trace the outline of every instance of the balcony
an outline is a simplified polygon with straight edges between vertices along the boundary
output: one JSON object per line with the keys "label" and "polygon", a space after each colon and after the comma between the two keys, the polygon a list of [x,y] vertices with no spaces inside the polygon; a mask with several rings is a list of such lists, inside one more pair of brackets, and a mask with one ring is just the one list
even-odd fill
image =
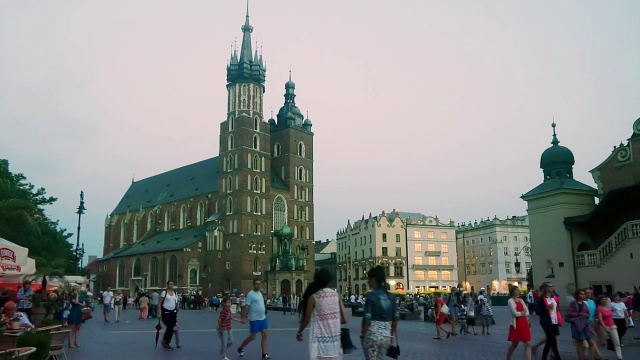
{"label": "balcony", "polygon": [[602,267],[607,261],[611,259],[618,250],[623,247],[632,239],[640,239],[640,220],[634,220],[626,223],[622,226],[610,237],[595,250],[578,252],[575,256],[574,261],[576,267]]}
{"label": "balcony", "polygon": [[454,269],[454,265],[414,265],[411,267],[415,270],[446,270],[453,271]]}
{"label": "balcony", "polygon": [[441,256],[441,251],[425,251],[425,256]]}

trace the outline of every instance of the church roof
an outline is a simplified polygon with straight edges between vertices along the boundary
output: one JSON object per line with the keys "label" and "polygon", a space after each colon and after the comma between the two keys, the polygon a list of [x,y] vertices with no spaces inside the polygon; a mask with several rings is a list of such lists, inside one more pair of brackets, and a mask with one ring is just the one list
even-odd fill
{"label": "church roof", "polygon": [[566,178],[568,179],[552,179],[544,182],[539,185],[522,196],[522,198],[540,194],[556,190],[564,189],[571,190],[590,191],[595,193],[597,191],[592,187],[582,183],[576,180]]}
{"label": "church roof", "polygon": [[217,191],[218,165],[218,157],[213,157],[202,161],[175,169],[141,180],[133,182],[112,213],[117,214],[137,210],[142,207],[144,208],[168,202]]}
{"label": "church roof", "polygon": [[206,237],[206,229],[209,224],[172,231],[166,231],[160,232],[145,240],[130,244],[107,255],[99,260],[105,260],[109,258],[114,258],[153,253],[159,253],[171,251],[180,250],[190,246]]}

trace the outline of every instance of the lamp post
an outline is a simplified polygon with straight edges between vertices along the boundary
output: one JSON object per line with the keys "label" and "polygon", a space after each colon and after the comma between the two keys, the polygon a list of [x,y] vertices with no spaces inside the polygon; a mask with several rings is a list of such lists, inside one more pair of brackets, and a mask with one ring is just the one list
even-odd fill
{"label": "lamp post", "polygon": [[85,192],[81,191],[80,196],[80,202],[76,212],[78,216],[77,239],[75,251],[76,259],[76,267],[79,271],[79,265],[81,268],[81,260],[84,255],[84,244],[80,248],[80,239],[81,221],[81,217],[86,209],[84,206],[84,193]]}

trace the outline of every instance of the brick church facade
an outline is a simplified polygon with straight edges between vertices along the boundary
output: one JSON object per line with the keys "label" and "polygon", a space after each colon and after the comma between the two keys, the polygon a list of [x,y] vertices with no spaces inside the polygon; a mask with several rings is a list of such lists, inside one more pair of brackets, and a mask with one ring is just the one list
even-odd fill
{"label": "brick church facade", "polygon": [[240,51],[234,50],[227,68],[227,118],[220,125],[219,156],[175,169],[132,183],[112,213],[106,218],[103,256],[98,262],[97,288],[102,290],[109,286],[130,295],[142,290],[161,290],[170,279],[180,291],[198,290],[207,295],[222,293],[245,293],[251,289],[252,280],[258,278],[264,281],[263,291],[268,295],[300,294],[311,280],[314,269],[313,136],[311,120],[304,118],[295,102],[295,84],[290,79],[285,85],[285,101],[275,119],[264,120],[263,99],[266,70],[262,57],[251,45],[252,28],[247,12]]}

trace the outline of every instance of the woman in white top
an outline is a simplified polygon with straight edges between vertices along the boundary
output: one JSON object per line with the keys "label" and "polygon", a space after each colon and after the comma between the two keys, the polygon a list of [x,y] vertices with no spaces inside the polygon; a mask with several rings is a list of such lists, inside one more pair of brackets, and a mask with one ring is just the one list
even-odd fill
{"label": "woman in white top", "polygon": [[162,321],[167,328],[163,337],[162,345],[165,350],[174,350],[170,345],[177,321],[177,309],[178,297],[173,288],[173,282],[168,280],[166,288],[160,295],[158,306],[158,312]]}
{"label": "woman in white top", "polygon": [[627,321],[629,317],[629,313],[626,306],[620,299],[622,293],[618,292],[612,296],[612,302],[610,303],[610,307],[613,314],[613,320],[615,325],[616,325],[620,341],[622,344],[622,339],[625,334],[627,330]]}

